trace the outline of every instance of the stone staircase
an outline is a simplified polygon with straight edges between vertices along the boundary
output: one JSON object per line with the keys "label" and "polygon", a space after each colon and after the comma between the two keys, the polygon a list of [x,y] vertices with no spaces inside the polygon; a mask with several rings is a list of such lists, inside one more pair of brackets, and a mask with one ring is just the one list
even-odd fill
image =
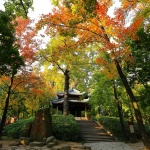
{"label": "stone staircase", "polygon": [[87,120],[77,120],[78,123],[80,127],[82,135],[84,139],[84,142],[87,143],[102,142],[116,142],[116,139],[112,136],[106,131],[104,130],[102,126],[97,125],[97,123],[93,121]]}

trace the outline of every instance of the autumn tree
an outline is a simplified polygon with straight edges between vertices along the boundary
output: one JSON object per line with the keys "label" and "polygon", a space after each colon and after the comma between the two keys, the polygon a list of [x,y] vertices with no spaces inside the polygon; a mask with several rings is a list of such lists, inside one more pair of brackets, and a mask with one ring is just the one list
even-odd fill
{"label": "autumn tree", "polygon": [[[52,85],[48,83],[48,80],[46,83],[44,76],[38,72],[33,71],[32,74],[30,71],[30,73],[26,71],[25,72],[21,72],[21,74],[18,74],[15,76],[11,92],[11,97],[8,109],[8,117],[9,115],[13,116],[17,116],[19,118],[26,118],[32,116],[34,116],[36,111],[41,108],[45,108],[49,107],[49,103],[51,97],[52,99],[55,95],[54,89]],[[1,98],[2,98],[5,93],[5,89],[7,88],[7,84],[5,83],[8,83],[10,79],[7,77],[3,76],[0,80],[0,85],[2,89]],[[4,105],[2,99],[1,101],[1,105],[2,110]]]}
{"label": "autumn tree", "polygon": [[49,44],[45,50],[41,50],[40,53],[40,58],[44,59],[45,62],[46,60],[46,64],[47,62],[49,67],[51,64],[54,65],[60,69],[64,75],[64,83],[65,81],[64,88],[64,108],[63,112],[65,116],[66,115],[69,113],[69,107],[68,98],[69,82],[69,71],[68,67],[69,63],[64,62],[67,61],[69,62],[70,61],[64,58],[69,56],[65,54],[64,55],[64,51],[60,49],[66,48],[67,50],[67,44],[65,38],[64,38],[60,36],[58,37],[57,37],[51,40]]}
{"label": "autumn tree", "polygon": [[64,112],[63,110],[64,115],[67,115],[69,113],[68,96],[69,85],[70,85],[69,81],[71,76],[76,76],[76,74],[82,70],[79,69],[83,68],[84,65],[82,64],[86,64],[88,61],[88,53],[87,55],[83,55],[84,52],[84,54],[87,53],[82,51],[83,47],[79,46],[78,47],[77,41],[69,36],[65,36],[67,37],[57,34],[50,40],[50,41],[45,49],[42,49],[39,54],[41,61],[43,61],[43,64],[47,65],[50,68],[56,67],[63,73],[64,77]]}
{"label": "autumn tree", "polygon": [[[6,8],[5,7],[5,12],[1,12],[0,20],[1,22],[0,33],[1,39],[0,43],[2,56],[1,54],[1,62],[0,66],[1,70],[1,86],[2,90],[7,93],[6,102],[2,119],[2,122],[0,128],[0,137],[2,132],[3,126],[5,124],[6,116],[9,104],[9,102],[11,94],[15,94],[19,91],[18,88],[21,84],[25,86],[25,80],[29,82],[29,74],[31,73],[32,69],[32,65],[35,60],[34,56],[33,55],[35,54],[35,50],[38,49],[38,41],[35,37],[37,33],[35,32],[34,27],[32,23],[34,23],[29,19],[23,19],[22,17],[18,18],[15,19],[15,16],[18,10],[13,11],[17,9],[12,9],[13,6],[18,7],[18,6],[13,5],[13,2],[17,3],[14,0],[11,4],[8,0],[5,4]],[[20,7],[19,11],[19,15],[21,15],[21,11],[25,11]],[[23,79],[25,73],[25,71],[27,76]],[[19,78],[17,77],[20,77],[20,81],[18,80]],[[8,88],[8,92],[6,92],[7,90],[6,89]],[[24,63],[26,65],[23,67]],[[20,68],[19,73],[18,72],[18,68],[19,70]],[[4,89],[2,88],[5,87]],[[14,91],[16,90],[17,92]]]}
{"label": "autumn tree", "polygon": [[[130,98],[132,105],[134,109],[137,121],[142,137],[145,146],[148,150],[150,147],[149,142],[143,122],[140,110],[139,110],[136,99],[133,93],[125,75],[123,71],[123,66],[127,63],[132,63],[133,58],[131,54],[130,48],[125,42],[128,36],[133,39],[137,38],[136,33],[137,29],[141,26],[144,20],[140,14],[134,22],[127,27],[125,23],[126,15],[125,7],[121,9],[121,8],[117,10],[114,18],[111,18],[107,13],[109,8],[112,4],[112,1],[107,1],[99,2],[94,1],[95,3],[79,1],[78,3],[71,1],[61,1],[59,5],[56,7],[60,9],[54,9],[53,12],[48,15],[43,16],[40,21],[37,25],[38,30],[39,29],[44,26],[48,27],[47,28],[47,32],[51,35],[55,34],[57,30],[57,32],[64,35],[70,33],[70,35],[76,37],[80,41],[79,44],[83,43],[87,44],[97,42],[101,43],[102,47],[100,48],[100,52],[107,52],[115,66],[118,73],[121,79]],[[99,61],[103,61],[105,64],[105,61],[99,58]]]}
{"label": "autumn tree", "polygon": [[[17,17],[15,21],[17,22],[16,31],[17,43],[20,45],[19,50],[20,53],[23,57],[25,62],[25,66],[21,68],[20,73],[18,76],[17,80],[19,80],[20,78],[21,83],[17,89],[19,95],[19,91],[21,92],[23,97],[24,96],[26,100],[25,103],[25,107],[28,108],[31,106],[35,109],[31,111],[33,115],[34,113],[32,112],[40,108],[38,104],[40,96],[44,94],[44,88],[42,91],[42,85],[45,86],[44,82],[40,76],[40,70],[36,71],[35,66],[36,57],[35,56],[36,51],[39,49],[41,42],[37,37],[37,33],[33,24],[34,24],[34,21],[30,19],[31,18],[26,19],[22,17]],[[30,101],[34,101],[34,104],[30,105],[29,102]],[[18,91],[19,87],[21,90],[19,90]],[[36,104],[35,102],[36,100]]]}
{"label": "autumn tree", "polygon": [[[34,56],[35,52],[35,50],[37,47],[37,42],[35,42],[36,40],[34,37],[36,36],[36,32],[34,32],[34,28],[30,26],[32,22],[31,20],[20,17],[21,18],[15,18],[17,19],[13,20],[17,25],[15,27],[15,33],[16,41],[15,41],[19,46],[18,48],[19,52],[22,56],[24,60],[25,64],[25,66],[21,67],[19,72],[20,73],[15,76],[14,81],[13,87],[15,87],[15,89],[10,92],[13,93],[14,96],[19,95],[19,91],[21,93],[23,93],[23,89],[21,90],[17,90],[22,87],[24,88],[27,83],[25,82],[29,81],[32,83],[32,81],[31,77],[33,77],[34,80],[36,78],[34,77],[30,75],[32,71],[32,65],[35,60]],[[38,78],[37,80],[39,80]],[[12,98],[13,100],[13,97]]]}

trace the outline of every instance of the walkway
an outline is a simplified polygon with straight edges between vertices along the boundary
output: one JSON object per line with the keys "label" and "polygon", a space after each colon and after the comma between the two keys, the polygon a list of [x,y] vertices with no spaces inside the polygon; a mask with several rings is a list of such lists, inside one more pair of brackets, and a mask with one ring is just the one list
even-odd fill
{"label": "walkway", "polygon": [[92,150],[134,150],[131,148],[126,144],[122,142],[99,142],[97,143],[85,143],[86,146],[91,146]]}
{"label": "walkway", "polygon": [[80,127],[82,134],[82,135],[84,139],[84,145],[89,146],[91,146],[92,150],[132,150],[132,148],[131,148],[123,142],[119,142],[112,136],[106,131],[101,127],[103,126],[96,125],[98,124],[93,121],[77,118],[76,119]]}

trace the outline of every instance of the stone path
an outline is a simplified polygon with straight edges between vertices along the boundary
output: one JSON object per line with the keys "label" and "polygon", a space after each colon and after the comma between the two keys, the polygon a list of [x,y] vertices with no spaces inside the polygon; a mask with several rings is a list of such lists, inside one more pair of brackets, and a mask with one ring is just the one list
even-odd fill
{"label": "stone path", "polygon": [[91,146],[92,150],[134,150],[131,148],[126,144],[122,142],[98,142],[96,143],[85,143],[86,146]]}

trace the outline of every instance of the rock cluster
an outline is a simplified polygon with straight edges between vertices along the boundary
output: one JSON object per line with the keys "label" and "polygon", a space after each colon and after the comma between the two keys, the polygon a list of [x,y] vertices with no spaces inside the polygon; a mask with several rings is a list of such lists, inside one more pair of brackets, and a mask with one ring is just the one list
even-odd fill
{"label": "rock cluster", "polygon": [[7,148],[0,148],[0,150],[91,150],[91,148],[92,147],[83,145],[79,146],[80,145],[75,146],[71,146],[67,144],[60,144],[58,140],[53,136],[49,136],[51,137],[45,138],[44,137],[42,142],[35,141],[31,141],[31,139],[26,137],[22,137],[14,143],[10,145],[10,147],[6,149]]}

